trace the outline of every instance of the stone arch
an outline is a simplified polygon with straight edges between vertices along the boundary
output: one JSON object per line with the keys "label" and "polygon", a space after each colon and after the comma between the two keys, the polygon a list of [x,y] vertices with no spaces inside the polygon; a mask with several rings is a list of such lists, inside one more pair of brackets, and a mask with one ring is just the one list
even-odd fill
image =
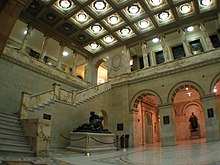
{"label": "stone arch", "polygon": [[188,87],[189,87],[196,90],[200,95],[200,97],[204,96],[204,92],[202,88],[196,83],[191,81],[183,81],[178,83],[172,87],[168,94],[167,103],[173,103],[175,95],[182,89]]}
{"label": "stone arch", "polygon": [[[100,59],[95,63],[94,68],[94,79],[96,83],[94,84],[97,84],[98,73],[98,69],[100,65],[104,62],[106,62],[106,60],[104,59]],[[108,79],[108,74],[107,77]]]}
{"label": "stone arch", "polygon": [[155,91],[151,90],[143,90],[138,92],[133,96],[133,97],[130,102],[129,109],[131,111],[137,111],[137,107],[140,101],[142,101],[144,97],[148,95],[152,95],[156,97],[158,101],[158,104],[162,104],[162,100],[160,96]]}
{"label": "stone arch", "polygon": [[220,73],[218,74],[213,78],[211,82],[209,92],[210,90],[210,94],[214,93],[213,92],[214,87],[219,80],[220,82]]}

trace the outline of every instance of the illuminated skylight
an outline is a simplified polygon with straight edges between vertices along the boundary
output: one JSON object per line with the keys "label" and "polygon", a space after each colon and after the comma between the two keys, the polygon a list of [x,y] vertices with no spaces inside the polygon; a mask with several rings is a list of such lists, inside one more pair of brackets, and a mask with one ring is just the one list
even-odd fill
{"label": "illuminated skylight", "polygon": [[130,14],[134,15],[139,13],[140,11],[140,7],[136,4],[134,4],[130,6],[127,8],[129,14]]}
{"label": "illuminated skylight", "polygon": [[59,4],[59,5],[62,9],[66,9],[70,8],[72,4],[70,0],[60,0],[58,4]]}
{"label": "illuminated skylight", "polygon": [[81,12],[78,13],[76,17],[77,20],[81,22],[83,22],[87,21],[88,17],[86,13],[81,11]]}
{"label": "illuminated skylight", "polygon": [[102,26],[100,24],[96,24],[92,26],[91,29],[94,33],[98,33],[102,30]]}
{"label": "illuminated skylight", "polygon": [[184,4],[180,6],[180,11],[182,14],[186,14],[186,13],[190,12],[191,8],[192,7],[188,4]]}
{"label": "illuminated skylight", "polygon": [[96,49],[98,48],[98,44],[95,42],[94,42],[90,44],[91,49],[95,50]]}
{"label": "illuminated skylight", "polygon": [[125,36],[130,34],[131,30],[128,28],[122,28],[124,29],[120,30],[121,35],[124,35]]}
{"label": "illuminated skylight", "polygon": [[109,36],[104,37],[104,41],[107,43],[109,43],[113,42],[114,38],[113,37],[109,35]]}
{"label": "illuminated skylight", "polygon": [[169,12],[163,12],[158,15],[159,19],[163,21],[168,20],[169,16],[170,16]]}
{"label": "illuminated skylight", "polygon": [[149,26],[149,22],[145,19],[143,20],[142,20],[138,22],[138,26],[143,29],[148,27]]}
{"label": "illuminated skylight", "polygon": [[150,3],[154,6],[160,6],[158,5],[162,4],[162,0],[150,0]]}
{"label": "illuminated skylight", "polygon": [[200,1],[203,6],[210,6],[212,3],[212,1],[210,0],[202,0]]}
{"label": "illuminated skylight", "polygon": [[103,0],[96,0],[93,5],[96,11],[101,11],[105,10],[107,6],[105,1]]}
{"label": "illuminated skylight", "polygon": [[109,17],[108,18],[108,22],[111,24],[117,24],[119,21],[119,17],[117,15],[113,15]]}

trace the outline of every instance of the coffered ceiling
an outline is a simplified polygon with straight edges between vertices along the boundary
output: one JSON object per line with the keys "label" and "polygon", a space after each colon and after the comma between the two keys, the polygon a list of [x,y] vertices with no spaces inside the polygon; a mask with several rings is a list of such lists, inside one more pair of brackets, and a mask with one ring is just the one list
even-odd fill
{"label": "coffered ceiling", "polygon": [[137,1],[133,0],[34,0],[25,11],[21,14],[20,18],[28,24],[41,31],[47,35],[54,38],[59,42],[63,42],[72,49],[75,49],[85,55],[90,56],[98,55],[99,54],[125,44],[129,46],[134,45],[142,41],[148,40],[161,34],[166,34],[189,25],[196,24],[202,21],[207,21],[212,19],[216,19],[219,11],[220,5],[218,0],[141,0]]}

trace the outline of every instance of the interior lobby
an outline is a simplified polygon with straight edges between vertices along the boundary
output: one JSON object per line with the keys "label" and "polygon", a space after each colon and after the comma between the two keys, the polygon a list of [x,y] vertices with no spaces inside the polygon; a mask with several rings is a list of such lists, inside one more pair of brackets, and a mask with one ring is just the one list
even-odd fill
{"label": "interior lobby", "polygon": [[[216,0],[145,0],[141,1],[113,0],[0,0],[0,7],[0,164],[48,164],[55,165],[88,164],[93,165],[104,164],[166,165],[170,164],[183,165],[188,164],[197,165],[215,165],[220,164],[219,152],[220,140],[220,2]],[[89,122],[91,111],[102,117],[102,125],[104,130],[108,130],[110,134],[84,134],[72,133],[81,125]]]}

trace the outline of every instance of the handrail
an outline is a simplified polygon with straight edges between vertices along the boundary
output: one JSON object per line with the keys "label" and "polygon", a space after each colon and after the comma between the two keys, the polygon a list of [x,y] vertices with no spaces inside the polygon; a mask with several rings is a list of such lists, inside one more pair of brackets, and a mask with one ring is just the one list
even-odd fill
{"label": "handrail", "polygon": [[52,89],[42,92],[32,95],[31,96],[30,98],[36,97],[50,92],[54,91],[54,89]]}

